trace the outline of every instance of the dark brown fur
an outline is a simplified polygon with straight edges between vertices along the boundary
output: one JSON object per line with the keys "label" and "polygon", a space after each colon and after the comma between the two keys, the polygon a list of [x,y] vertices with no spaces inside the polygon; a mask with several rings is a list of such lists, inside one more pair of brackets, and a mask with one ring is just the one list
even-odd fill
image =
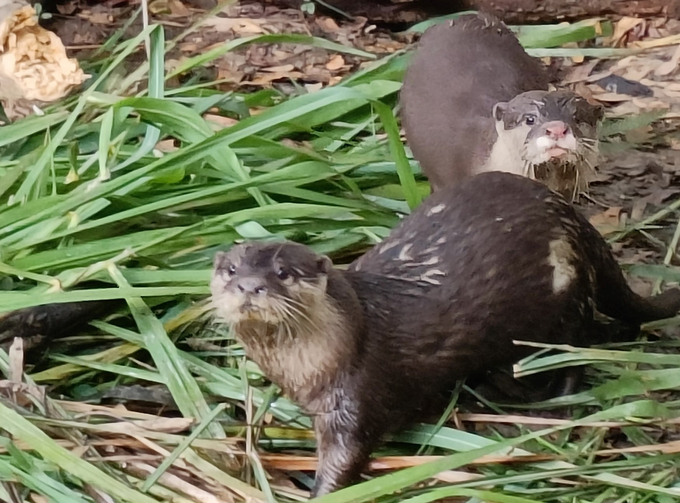
{"label": "dark brown fur", "polygon": [[[249,244],[216,257],[212,299],[216,309],[227,313],[236,336],[242,341],[248,354],[266,373],[314,417],[320,463],[313,494],[321,495],[356,481],[383,435],[404,426],[460,379],[514,362],[533,350],[513,344],[513,339],[589,346],[592,342],[593,308],[631,324],[673,316],[680,308],[680,291],[673,290],[647,300],[632,293],[608,247],[597,231],[562,198],[534,180],[503,173],[486,173],[432,195],[394,230],[390,237],[353,264],[350,271],[342,272],[330,268],[328,262],[304,246],[293,244]],[[297,283],[311,285],[312,298],[324,301],[323,327],[314,316],[314,309],[293,302],[299,308],[277,322],[295,330],[282,330],[269,323],[251,320],[270,315],[250,313],[246,305],[270,306],[267,296],[296,299]],[[280,269],[300,271],[284,286],[276,275]],[[242,280],[244,289],[251,292],[247,305],[235,300]],[[241,324],[239,312],[252,321]]]}

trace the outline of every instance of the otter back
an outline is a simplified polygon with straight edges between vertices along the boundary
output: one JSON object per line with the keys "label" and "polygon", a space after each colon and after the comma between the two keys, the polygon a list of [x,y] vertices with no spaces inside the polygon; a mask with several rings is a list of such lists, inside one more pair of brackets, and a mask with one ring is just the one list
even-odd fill
{"label": "otter back", "polygon": [[496,138],[492,109],[496,103],[508,101],[527,90],[548,90],[549,79],[546,67],[526,53],[513,33],[499,20],[484,14],[461,16],[458,20],[433,26],[425,32],[406,72],[401,92],[402,120],[408,143],[424,172],[434,187],[459,181],[472,173],[474,166],[479,166],[489,155]]}
{"label": "otter back", "polygon": [[487,335],[497,345],[505,332],[555,343],[580,341],[561,339],[559,332],[548,330],[541,335],[541,324],[554,322],[553,329],[564,321],[568,310],[576,307],[572,315],[588,319],[593,304],[601,313],[628,323],[638,323],[674,316],[680,308],[680,291],[674,289],[655,297],[641,298],[630,289],[608,245],[592,225],[562,198],[538,182],[508,173],[490,172],[472,177],[460,185],[433,194],[392,232],[388,238],[351,264],[350,270],[385,275],[418,285],[423,294],[443,299],[448,306],[436,306],[440,311],[429,313],[427,303],[419,313],[419,318],[449,317],[450,330],[476,319],[486,329],[498,323]]}

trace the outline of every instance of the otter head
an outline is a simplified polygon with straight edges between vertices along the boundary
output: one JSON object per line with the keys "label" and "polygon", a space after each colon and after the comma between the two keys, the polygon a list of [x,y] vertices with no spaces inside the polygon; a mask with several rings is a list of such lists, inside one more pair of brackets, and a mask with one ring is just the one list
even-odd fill
{"label": "otter head", "polygon": [[233,325],[247,321],[259,321],[269,324],[293,324],[297,318],[307,318],[307,312],[325,299],[327,279],[332,263],[328,257],[318,255],[306,246],[294,243],[253,242],[234,246],[229,252],[219,252],[215,255],[213,276],[211,282],[212,302],[217,316],[227,323]]}
{"label": "otter head", "polygon": [[560,190],[558,181],[553,180],[558,172],[561,177],[571,178],[570,182],[578,189],[583,189],[583,182],[587,185],[587,178],[594,168],[598,155],[598,128],[604,114],[604,108],[598,105],[592,105],[583,98],[570,91],[529,91],[519,95],[508,102],[497,103],[493,109],[493,116],[496,122],[496,129],[500,141],[517,152],[521,159],[525,176],[538,179],[545,179],[550,187],[555,190]]}

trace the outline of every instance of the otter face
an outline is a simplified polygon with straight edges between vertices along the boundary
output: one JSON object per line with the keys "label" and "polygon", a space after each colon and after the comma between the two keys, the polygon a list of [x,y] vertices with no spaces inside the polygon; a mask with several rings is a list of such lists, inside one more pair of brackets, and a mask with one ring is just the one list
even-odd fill
{"label": "otter face", "polygon": [[506,144],[515,146],[519,151],[525,171],[525,175],[535,178],[536,167],[543,165],[560,166],[575,166],[578,170],[582,167],[592,170],[598,156],[597,129],[605,110],[600,106],[591,105],[583,98],[569,91],[530,91],[517,96],[510,101],[496,104],[493,109],[493,116],[496,122],[496,129],[500,139]]}
{"label": "otter face", "polygon": [[217,316],[227,323],[232,325],[249,320],[273,324],[288,323],[301,316],[306,317],[305,313],[326,295],[327,276],[332,267],[332,263],[328,257],[318,255],[306,246],[289,242],[282,243],[258,242],[235,245],[229,252],[219,252],[215,255],[213,276],[211,282],[212,302]]}

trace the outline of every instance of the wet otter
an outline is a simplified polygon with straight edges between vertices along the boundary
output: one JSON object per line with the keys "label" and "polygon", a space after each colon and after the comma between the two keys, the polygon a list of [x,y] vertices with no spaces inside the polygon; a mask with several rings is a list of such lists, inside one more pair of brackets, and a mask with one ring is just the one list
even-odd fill
{"label": "wet otter", "polygon": [[506,171],[540,180],[569,199],[586,190],[598,157],[598,126],[603,116],[603,107],[589,104],[585,99],[569,91],[549,91],[549,78],[546,67],[526,53],[513,33],[498,18],[482,13],[462,16],[458,20],[435,25],[425,31],[406,72],[401,92],[402,120],[407,142],[435,191],[448,184],[454,184],[469,176],[485,171]]}
{"label": "wet otter", "polygon": [[383,434],[405,425],[436,396],[451,389],[457,380],[518,360],[533,350],[512,344],[514,339],[589,346],[588,334],[593,334],[593,309],[630,324],[673,316],[680,310],[680,290],[672,290],[646,300],[631,292],[607,244],[592,226],[562,198],[537,181],[506,173],[492,172],[472,177],[456,186],[437,191],[398,226],[387,239],[352,264],[349,271],[334,270],[329,259],[316,254],[308,247],[290,243],[246,243],[216,255],[211,290],[216,316],[229,325],[250,356],[267,375],[314,417],[320,463],[313,494],[322,495],[355,481]]}

